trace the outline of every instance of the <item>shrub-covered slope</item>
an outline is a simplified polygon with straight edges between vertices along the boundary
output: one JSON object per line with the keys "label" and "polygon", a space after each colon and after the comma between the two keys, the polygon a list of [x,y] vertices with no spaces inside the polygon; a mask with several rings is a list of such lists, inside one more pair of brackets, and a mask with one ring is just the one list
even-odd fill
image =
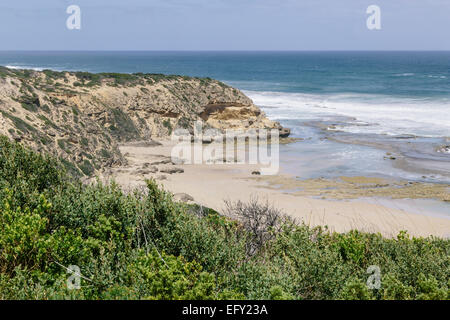
{"label": "shrub-covered slope", "polygon": [[[66,174],[61,164],[56,160],[33,152],[1,136],[0,144],[0,299],[238,299],[242,298],[257,299],[449,299],[450,241],[436,238],[411,238],[404,232],[395,239],[386,239],[376,234],[353,232],[345,234],[330,233],[324,228],[311,228],[293,223],[279,215],[276,210],[255,203],[230,205],[230,210],[247,213],[238,222],[221,216],[211,210],[177,203],[152,181],[148,181],[147,191],[124,194],[117,185],[96,184],[87,186]],[[67,267],[77,265],[83,276],[80,290],[67,287]],[[368,289],[366,283],[369,276],[366,269],[374,264],[381,270],[381,289]],[[256,214],[265,218],[249,221],[244,219]]]}

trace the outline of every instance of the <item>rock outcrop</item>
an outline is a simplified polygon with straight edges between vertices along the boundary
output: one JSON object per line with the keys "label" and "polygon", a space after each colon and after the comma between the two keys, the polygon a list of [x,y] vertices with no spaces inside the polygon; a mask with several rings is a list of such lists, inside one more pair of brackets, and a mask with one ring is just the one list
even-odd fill
{"label": "rock outcrop", "polygon": [[225,129],[279,129],[281,137],[289,135],[289,130],[281,127],[279,123],[269,120],[265,115],[251,100],[238,90],[218,81],[207,78],[198,78],[152,74],[95,74],[83,72],[67,72],[20,70],[12,70],[0,66],[0,133],[31,147],[36,150],[50,153],[59,156],[70,170],[79,174],[90,175],[105,167],[123,164],[125,160],[118,148],[118,144],[125,142],[148,143],[157,138],[168,138],[176,127],[192,130],[195,120],[203,120],[208,128]]}

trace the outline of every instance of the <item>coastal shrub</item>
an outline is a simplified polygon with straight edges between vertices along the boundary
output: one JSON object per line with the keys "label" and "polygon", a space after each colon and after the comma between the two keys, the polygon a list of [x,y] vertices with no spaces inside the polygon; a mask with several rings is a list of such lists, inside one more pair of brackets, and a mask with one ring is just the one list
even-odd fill
{"label": "coastal shrub", "polygon": [[[53,194],[58,191],[58,188],[62,186],[68,178],[59,162],[52,158],[36,153],[24,148],[20,144],[10,142],[8,138],[1,136],[0,139],[0,192],[1,200],[6,199],[7,192],[4,190],[8,189],[12,195],[10,200],[12,208],[22,207],[23,208],[27,206],[32,210],[39,204],[38,194]],[[5,202],[0,201],[0,206]]]}
{"label": "coastal shrub", "polygon": [[41,108],[44,112],[49,113],[50,113],[50,106],[49,108],[48,104],[45,104],[41,106]]}
{"label": "coastal shrub", "polygon": [[89,160],[85,159],[79,166],[80,170],[86,175],[88,176],[92,175],[95,171],[95,169]]}
{"label": "coastal shrub", "polygon": [[44,69],[46,70],[41,71],[45,74],[47,78],[52,79],[58,79],[65,78],[65,72],[61,72],[48,69]]}
{"label": "coastal shrub", "polygon": [[34,104],[21,103],[22,107],[28,111],[35,112],[39,111],[38,110],[37,106]]}
{"label": "coastal shrub", "polygon": [[162,123],[164,127],[168,129],[169,136],[172,132],[173,128],[171,123],[169,119],[165,119]]}
{"label": "coastal shrub", "polygon": [[247,242],[247,251],[249,255],[255,254],[260,250],[279,233],[282,224],[287,218],[281,211],[271,206],[267,199],[264,203],[260,201],[254,196],[248,203],[244,203],[241,201],[233,202],[226,200],[225,203],[225,212],[227,216],[233,217],[241,221],[244,228],[251,234],[250,241]]}
{"label": "coastal shrub", "polygon": [[43,121],[45,125],[53,128],[54,129],[59,130],[60,128],[49,119],[43,115],[38,115],[37,117]]}
{"label": "coastal shrub", "polygon": [[[325,230],[321,228],[310,228],[304,225],[300,225],[291,224],[283,227],[283,231],[279,234],[268,252],[270,260],[281,268],[286,276],[293,284],[292,290],[297,298],[302,299],[313,299],[338,298],[340,291],[349,278],[353,276],[356,270],[354,264],[348,262],[343,260],[332,236]],[[363,273],[361,269],[359,273]]]}
{"label": "coastal shrub", "polygon": [[65,169],[67,173],[71,176],[75,177],[79,178],[78,177],[82,176],[81,172],[75,164],[65,159],[60,159],[62,165]]}
{"label": "coastal shrub", "polygon": [[189,129],[191,126],[191,120],[190,122],[189,118],[183,116],[181,117],[180,117],[177,123],[177,128]]}
{"label": "coastal shrub", "polygon": [[37,132],[37,130],[27,122],[23,120],[20,118],[16,117],[5,111],[0,110],[0,113],[5,117],[11,120],[16,128],[18,130],[25,133],[31,133],[32,135]]}
{"label": "coastal shrub", "polygon": [[[28,111],[33,112],[37,112],[40,107],[40,101],[38,96],[35,96],[37,95],[33,93],[32,95],[24,95],[16,100],[20,103],[21,103],[22,107]],[[27,90],[31,92],[32,88],[31,89]]]}
{"label": "coastal shrub", "polygon": [[0,259],[0,273],[11,274],[17,266],[32,268],[39,268],[45,261],[46,255],[49,249],[48,245],[49,243],[48,239],[49,235],[45,235],[45,230],[47,222],[46,219],[41,217],[40,213],[45,210],[49,210],[49,204],[46,202],[44,197],[41,197],[41,203],[32,213],[28,208],[24,210],[11,208],[11,194],[9,190],[6,190],[7,196],[5,200],[0,218],[0,223],[2,226],[2,231],[0,234],[0,248],[2,248]]}
{"label": "coastal shrub", "polygon": [[167,222],[161,229],[160,237],[157,242],[165,251],[174,255],[181,255],[185,257],[189,260],[194,260],[198,262],[206,269],[218,274],[222,274],[238,265],[240,261],[246,260],[245,240],[241,235],[239,231],[228,225],[223,225],[214,221],[181,213],[173,216]]}
{"label": "coastal shrub", "polygon": [[412,287],[404,284],[394,276],[390,274],[387,274],[382,281],[383,285],[382,294],[382,298],[386,300],[410,300],[413,292],[414,291]]}
{"label": "coastal shrub", "polygon": [[365,283],[364,284],[361,280],[355,279],[353,279],[345,283],[344,287],[340,293],[340,298],[344,300],[370,300],[371,298],[371,294]]}
{"label": "coastal shrub", "polygon": [[270,288],[270,300],[293,300],[293,296],[288,293],[285,292],[281,286],[277,285]]}
{"label": "coastal shrub", "polygon": [[65,150],[65,140],[63,139],[58,139],[57,142],[58,146],[63,150]]}
{"label": "coastal shrub", "polygon": [[448,299],[448,288],[445,286],[440,286],[438,281],[431,275],[427,277],[422,273],[419,275],[418,282],[419,292],[416,299],[423,300],[441,300]]}
{"label": "coastal shrub", "polygon": [[214,275],[202,271],[201,266],[195,262],[187,262],[181,257],[176,257],[164,254],[160,255],[153,250],[150,254],[145,254],[141,253],[137,259],[131,264],[128,270],[128,275],[133,286],[139,294],[147,299],[162,299],[166,300],[173,299],[182,299],[197,300],[212,299],[216,298],[215,291],[215,279]]}
{"label": "coastal shrub", "polygon": [[111,156],[110,152],[103,148],[100,151],[100,153],[101,157],[106,158],[110,158]]}
{"label": "coastal shrub", "polygon": [[86,137],[82,137],[80,141],[81,145],[85,147],[87,147],[89,145],[89,141]]}
{"label": "coastal shrub", "polygon": [[27,207],[23,210],[21,208],[11,209],[11,202],[12,194],[10,192],[5,200],[0,218],[0,222],[4,231],[0,234],[0,248],[2,248],[0,258],[0,273],[8,275],[14,274],[17,268],[31,272],[38,270],[46,269],[50,271],[52,268],[51,264],[55,261],[62,263],[71,262],[75,259],[79,261],[84,255],[83,241],[78,232],[73,230],[68,230],[64,227],[57,228],[51,233],[48,232],[48,219],[44,217],[48,215],[51,209],[51,205],[42,194],[39,198],[40,202],[37,208],[32,211]]}
{"label": "coastal shrub", "polygon": [[122,141],[127,141],[139,138],[140,136],[139,132],[134,123],[128,115],[119,108],[114,108],[109,110],[110,116],[111,114],[112,125],[108,128],[111,135]]}
{"label": "coastal shrub", "polygon": [[338,244],[341,255],[344,260],[349,260],[358,263],[364,258],[365,252],[365,240],[363,236],[357,231],[352,231],[348,233],[340,235],[339,238]]}
{"label": "coastal shrub", "polygon": [[[66,170],[60,161],[31,151],[4,137],[0,137],[0,263],[0,299],[406,299],[449,299],[450,257],[450,240],[433,237],[415,238],[402,231],[396,238],[385,238],[380,235],[353,231],[343,234],[330,232],[326,227],[312,227],[284,218],[279,211],[264,203],[256,201],[230,205],[238,219],[223,216],[211,209],[174,202],[171,194],[161,189],[154,180],[148,180],[146,190],[124,193],[115,182],[83,184]],[[72,265],[79,266],[82,276],[80,289],[70,289],[67,285],[68,273],[67,268]],[[369,266],[379,266],[381,283],[380,289],[370,289],[367,285]]]}
{"label": "coastal shrub", "polygon": [[[228,273],[223,276],[224,285],[241,293],[248,299],[270,299],[275,296],[279,299],[302,299],[295,293],[295,280],[290,277],[293,275],[287,272],[283,265],[274,263],[268,263],[266,259],[252,257],[251,259],[245,260],[237,265],[233,269],[233,273]],[[282,292],[278,292],[281,287]]]}

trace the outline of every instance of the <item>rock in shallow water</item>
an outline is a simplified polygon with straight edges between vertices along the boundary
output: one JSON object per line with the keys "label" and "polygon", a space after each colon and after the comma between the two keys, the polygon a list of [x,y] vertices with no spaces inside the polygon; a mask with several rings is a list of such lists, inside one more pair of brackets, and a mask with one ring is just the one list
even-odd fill
{"label": "rock in shallow water", "polygon": [[279,137],[282,138],[287,138],[290,134],[290,130],[289,128],[285,128],[283,127],[279,129]]}
{"label": "rock in shallow water", "polygon": [[450,154],[450,145],[445,145],[447,146],[442,146],[437,149],[437,152],[442,153]]}

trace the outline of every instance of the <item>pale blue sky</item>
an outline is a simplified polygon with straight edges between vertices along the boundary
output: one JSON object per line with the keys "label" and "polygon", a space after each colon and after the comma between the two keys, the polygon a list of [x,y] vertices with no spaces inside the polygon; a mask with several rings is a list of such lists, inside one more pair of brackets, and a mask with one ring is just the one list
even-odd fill
{"label": "pale blue sky", "polygon": [[[0,50],[450,50],[450,0],[38,0],[0,0]],[[369,31],[366,27],[366,9],[371,3],[381,7],[382,29],[378,31]],[[79,5],[82,12],[81,30],[67,30],[66,25],[66,8],[71,4]]]}

